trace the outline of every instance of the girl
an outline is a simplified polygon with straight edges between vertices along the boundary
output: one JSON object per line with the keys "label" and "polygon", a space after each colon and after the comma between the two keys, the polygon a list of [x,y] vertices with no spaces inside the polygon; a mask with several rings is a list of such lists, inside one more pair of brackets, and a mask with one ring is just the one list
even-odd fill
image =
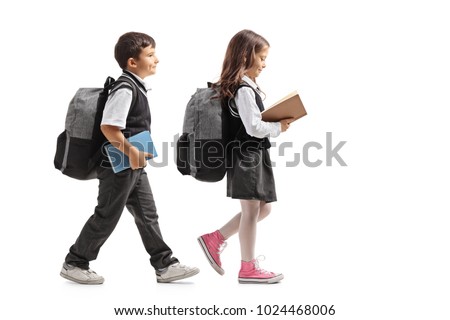
{"label": "girl", "polygon": [[242,30],[231,39],[226,52],[220,79],[215,85],[219,87],[221,96],[228,112],[228,127],[235,137],[232,149],[228,153],[227,186],[227,196],[236,199],[240,199],[241,211],[220,229],[212,233],[204,234],[198,238],[200,245],[213,268],[220,274],[224,274],[221,264],[220,255],[226,244],[225,240],[239,232],[241,252],[241,267],[238,278],[240,283],[273,283],[281,281],[284,276],[280,273],[269,272],[260,268],[255,258],[256,226],[257,222],[267,217],[271,210],[270,202],[276,201],[276,194],[273,174],[268,150],[270,143],[267,136],[275,137],[289,128],[290,118],[276,123],[263,122],[261,118],[261,112],[264,108],[260,91],[255,81],[266,65],[265,61],[270,47],[268,41],[261,36],[250,30]]}

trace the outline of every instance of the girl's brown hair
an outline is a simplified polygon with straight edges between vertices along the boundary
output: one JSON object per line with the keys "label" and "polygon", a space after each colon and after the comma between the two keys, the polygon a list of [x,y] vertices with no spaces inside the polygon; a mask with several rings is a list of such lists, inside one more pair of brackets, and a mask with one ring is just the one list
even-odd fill
{"label": "girl's brown hair", "polygon": [[232,37],[228,45],[223,64],[220,78],[216,85],[220,86],[220,93],[222,98],[230,97],[234,96],[234,92],[241,82],[244,75],[245,70],[251,68],[255,59],[255,55],[265,47],[269,47],[270,46],[267,40],[258,34],[250,30],[242,30]]}

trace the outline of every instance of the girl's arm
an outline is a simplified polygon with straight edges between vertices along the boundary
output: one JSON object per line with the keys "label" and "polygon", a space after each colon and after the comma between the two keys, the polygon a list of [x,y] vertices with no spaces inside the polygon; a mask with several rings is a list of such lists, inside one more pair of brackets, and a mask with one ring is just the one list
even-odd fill
{"label": "girl's arm", "polygon": [[247,133],[251,136],[259,138],[263,138],[269,136],[273,137],[277,137],[281,132],[286,130],[288,128],[282,128],[282,123],[278,122],[268,122],[262,121],[261,113],[255,100],[255,93],[252,88],[243,87],[237,91],[234,99],[239,112],[240,117],[243,123]]}

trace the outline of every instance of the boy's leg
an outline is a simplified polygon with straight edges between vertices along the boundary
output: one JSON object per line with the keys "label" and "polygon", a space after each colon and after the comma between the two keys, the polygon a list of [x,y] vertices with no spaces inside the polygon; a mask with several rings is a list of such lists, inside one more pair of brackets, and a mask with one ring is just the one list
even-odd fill
{"label": "boy's leg", "polygon": [[135,188],[128,198],[127,207],[134,217],[137,226],[141,236],[144,245],[150,256],[150,262],[155,269],[157,282],[170,282],[183,279],[194,276],[199,272],[198,268],[188,266],[180,264],[176,258],[172,257],[172,251],[164,241],[162,237],[158,222],[158,217],[155,204],[147,175],[144,169],[139,169],[140,176]]}
{"label": "boy's leg", "polygon": [[168,245],[164,241],[159,227],[157,210],[150,185],[145,170],[139,168],[140,174],[139,179],[134,189],[129,196],[126,205],[127,209],[130,211],[134,218],[146,250],[150,256],[150,263],[156,270],[165,268],[178,262],[176,258],[172,256],[172,251]]}
{"label": "boy's leg", "polygon": [[88,219],[74,245],[72,245],[65,261],[67,264],[84,269],[89,269],[89,262],[96,259],[101,247],[111,234],[115,228],[119,220],[124,208],[129,194],[134,186],[136,181],[136,177],[130,169],[120,174],[114,174],[112,170],[101,168],[99,171],[99,185],[98,204],[93,215]]}

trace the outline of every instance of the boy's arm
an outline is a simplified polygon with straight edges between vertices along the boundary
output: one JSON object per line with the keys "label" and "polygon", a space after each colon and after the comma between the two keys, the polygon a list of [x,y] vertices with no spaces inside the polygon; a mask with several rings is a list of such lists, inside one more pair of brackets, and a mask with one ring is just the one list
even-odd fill
{"label": "boy's arm", "polygon": [[101,125],[101,131],[111,144],[122,152],[129,157],[131,169],[133,170],[145,167],[147,162],[146,163],[146,158],[152,158],[153,156],[152,154],[145,152],[139,151],[139,149],[130,144],[121,131],[118,127],[110,125]]}

